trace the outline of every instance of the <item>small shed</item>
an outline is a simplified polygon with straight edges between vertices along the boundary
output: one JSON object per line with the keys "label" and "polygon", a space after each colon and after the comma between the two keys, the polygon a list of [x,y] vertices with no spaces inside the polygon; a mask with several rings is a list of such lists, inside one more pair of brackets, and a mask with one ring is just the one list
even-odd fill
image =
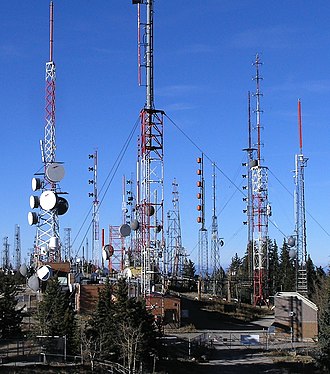
{"label": "small shed", "polygon": [[164,294],[154,292],[146,296],[146,308],[151,311],[152,314],[159,323],[160,321],[163,325],[167,325],[169,327],[179,327],[181,322],[181,302],[180,298],[170,295],[162,295]]}
{"label": "small shed", "polygon": [[292,334],[293,341],[300,341],[308,339],[312,339],[316,337],[318,333],[318,308],[312,301],[297,292],[278,292],[275,296],[275,318],[274,325],[277,331],[284,331]]}

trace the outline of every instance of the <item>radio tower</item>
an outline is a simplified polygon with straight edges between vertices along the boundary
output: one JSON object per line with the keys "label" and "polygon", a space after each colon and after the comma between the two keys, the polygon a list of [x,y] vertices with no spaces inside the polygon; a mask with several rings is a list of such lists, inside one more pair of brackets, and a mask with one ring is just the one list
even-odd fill
{"label": "radio tower", "polygon": [[252,137],[251,114],[251,105],[250,92],[248,92],[248,148],[242,150],[247,152],[247,162],[242,165],[247,167],[247,174],[243,175],[242,174],[243,178],[247,178],[247,185],[243,186],[243,190],[247,190],[247,196],[242,199],[247,202],[247,208],[242,211],[247,214],[247,221],[242,222],[247,225],[248,231],[248,235],[247,239],[248,245],[247,249],[248,261],[248,269],[249,279],[253,280],[253,252],[252,254],[253,246],[253,233],[254,229],[253,220],[253,203],[252,172],[251,167],[256,166],[255,155],[256,148],[252,148]]}
{"label": "radio tower", "polygon": [[3,251],[2,264],[2,268],[5,269],[9,269],[10,265],[10,257],[9,248],[8,237],[4,237],[3,240]]}
{"label": "radio tower", "polygon": [[201,224],[199,231],[198,240],[198,269],[200,277],[204,279],[208,277],[208,234],[207,230],[205,226],[205,187],[203,153],[201,158],[197,158],[197,162],[200,166],[196,173],[200,176],[200,180],[197,183],[197,187],[199,188],[199,192],[197,194],[197,198],[199,199],[199,203],[197,206],[197,210],[201,213],[197,218],[197,222]]}
{"label": "radio tower", "polygon": [[260,84],[261,78],[259,74],[259,68],[261,64],[258,53],[254,64],[256,69],[256,75],[254,79],[256,83],[256,91],[255,95],[256,99],[256,125],[255,129],[257,134],[256,153],[256,158],[252,163],[251,167],[252,189],[252,203],[253,225],[253,271],[254,293],[254,305],[259,305],[265,303],[268,296],[268,218],[271,214],[271,209],[268,200],[268,168],[262,165],[261,149],[262,145],[261,138],[261,132],[262,128],[261,121],[261,115],[262,111],[260,107],[260,99],[262,95],[260,91]]}
{"label": "radio tower", "polygon": [[64,228],[64,234],[65,232],[64,240],[63,257],[65,261],[71,261],[71,233],[72,229],[70,228]]}
{"label": "radio tower", "polygon": [[171,186],[173,186],[172,197],[173,209],[169,211],[167,216],[168,220],[168,227],[167,234],[168,238],[167,245],[167,254],[166,265],[167,269],[165,269],[166,274],[170,274],[170,276],[174,278],[178,278],[182,277],[183,273],[183,269],[185,264],[187,260],[185,251],[182,245],[181,226],[180,218],[178,185],[175,178]]}
{"label": "radio tower", "polygon": [[15,265],[15,269],[18,271],[21,265],[21,242],[20,231],[20,227],[17,223],[15,226]]}
{"label": "radio tower", "polygon": [[[164,179],[163,144],[163,121],[164,111],[155,109],[154,102],[154,81],[153,76],[154,72],[153,57],[153,0],[133,0],[133,4],[137,4],[138,8],[138,60],[139,84],[146,86],[146,103],[140,113],[141,121],[141,128],[139,144],[137,168],[137,215],[140,228],[137,233],[138,238],[137,242],[141,256],[141,287],[142,295],[145,296],[152,291],[157,282],[157,275],[163,270],[161,265],[164,253],[164,188],[163,183]],[[141,20],[141,9],[146,10],[145,21]],[[142,82],[141,69],[145,69],[145,82]]]}
{"label": "radio tower", "polygon": [[307,281],[307,276],[306,261],[307,257],[306,240],[306,228],[305,207],[304,184],[304,170],[307,165],[308,159],[304,157],[303,152],[302,124],[301,109],[301,103],[298,99],[298,119],[299,141],[299,153],[295,157],[295,220],[296,222],[295,233],[297,241],[296,243],[297,257],[297,264],[296,291],[307,297],[308,292]]}
{"label": "radio tower", "polygon": [[89,172],[93,172],[93,179],[90,179],[88,182],[93,185],[93,192],[89,193],[89,197],[93,197],[92,225],[92,262],[95,266],[99,266],[100,245],[99,244],[99,206],[98,193],[97,178],[98,158],[98,154],[96,149],[94,153],[89,155],[89,159],[93,159],[93,166],[88,168]]}
{"label": "radio tower", "polygon": [[34,174],[41,177],[32,178],[32,190],[35,191],[41,190],[41,196],[30,196],[30,209],[39,208],[39,213],[31,212],[27,215],[30,225],[37,225],[37,229],[34,250],[34,262],[36,266],[45,261],[52,262],[59,262],[61,259],[61,245],[59,231],[59,221],[58,216],[66,213],[68,209],[68,204],[67,200],[60,196],[62,193],[58,184],[63,178],[65,173],[62,163],[56,162],[55,109],[55,83],[56,77],[55,68],[55,64],[53,60],[53,28],[54,24],[53,11],[53,2],[50,3],[50,27],[49,50],[49,62],[46,63],[46,97],[44,139],[40,141],[41,153],[43,165],[43,172]]}
{"label": "radio tower", "polygon": [[213,211],[212,219],[211,254],[212,277],[213,289],[213,293],[214,295],[218,294],[221,287],[221,281],[222,273],[221,275],[220,254],[220,247],[224,245],[223,240],[219,238],[218,231],[218,224],[216,212],[216,165],[217,164],[213,163],[213,187],[212,185],[213,193],[213,207],[212,211]]}

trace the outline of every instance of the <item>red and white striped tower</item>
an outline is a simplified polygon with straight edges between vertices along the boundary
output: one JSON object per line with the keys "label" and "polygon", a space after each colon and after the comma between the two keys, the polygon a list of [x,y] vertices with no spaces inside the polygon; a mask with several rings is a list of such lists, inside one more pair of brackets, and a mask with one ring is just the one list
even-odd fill
{"label": "red and white striped tower", "polygon": [[32,178],[32,188],[34,192],[39,190],[42,192],[40,196],[30,196],[30,203],[31,209],[40,208],[38,214],[35,212],[30,212],[28,216],[29,223],[32,225],[36,224],[37,228],[34,251],[34,261],[36,265],[43,261],[56,262],[61,261],[61,245],[59,231],[59,221],[58,216],[66,213],[68,206],[68,202],[61,195],[59,183],[64,178],[64,170],[62,163],[56,162],[56,142],[55,109],[55,87],[56,73],[55,64],[53,60],[53,48],[54,10],[53,1],[50,4],[50,27],[49,50],[49,62],[46,63],[46,95],[44,139],[40,141],[42,160],[44,167],[43,173],[36,173],[37,178]]}
{"label": "red and white striped tower", "polygon": [[[154,81],[153,76],[154,72],[153,59],[153,0],[132,0],[138,7],[138,47],[139,69],[139,84],[146,87],[146,103],[140,113],[141,121],[141,128],[138,151],[137,174],[137,217],[139,224],[139,230],[137,230],[137,249],[140,253],[141,259],[141,292],[144,297],[151,292],[159,282],[160,276],[163,271],[163,262],[165,241],[164,234],[164,173],[163,122],[164,111],[155,109],[154,102]],[[145,82],[140,72],[143,68],[145,72]]]}
{"label": "red and white striped tower", "polygon": [[268,168],[262,165],[263,160],[261,154],[261,147],[263,146],[261,138],[261,132],[262,128],[261,121],[261,115],[262,111],[260,107],[260,99],[262,95],[260,88],[260,84],[261,78],[259,74],[259,70],[261,63],[258,54],[254,63],[256,70],[256,75],[254,79],[256,83],[256,91],[254,95],[256,98],[256,107],[255,111],[256,117],[256,124],[255,129],[257,138],[256,141],[256,158],[251,164],[252,192],[253,237],[253,272],[254,294],[254,305],[265,303],[268,296],[268,218],[271,214],[271,209],[268,200]]}

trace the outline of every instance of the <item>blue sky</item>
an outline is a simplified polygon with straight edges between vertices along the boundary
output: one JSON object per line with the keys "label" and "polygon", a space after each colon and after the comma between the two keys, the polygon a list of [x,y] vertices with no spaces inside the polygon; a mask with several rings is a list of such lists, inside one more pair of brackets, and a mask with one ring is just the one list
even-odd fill
{"label": "blue sky", "polygon": [[[183,244],[196,262],[198,232],[197,215],[196,158],[200,156],[200,149],[219,166],[217,198],[219,231],[225,242],[221,255],[223,266],[227,265],[235,254],[244,255],[247,236],[242,195],[228,178],[239,188],[244,184],[241,176],[246,171],[240,164],[246,160],[243,150],[247,145],[247,91],[255,91],[253,59],[258,52],[263,63],[261,73],[263,144],[264,165],[269,166],[269,200],[274,211],[268,234],[281,244],[285,235],[293,234],[294,226],[293,180],[294,158],[299,149],[297,122],[297,99],[302,99],[304,154],[309,159],[305,174],[308,250],[315,264],[325,266],[329,263],[329,215],[330,107],[329,49],[330,39],[329,16],[330,6],[328,1],[283,1],[155,0],[155,104],[157,109],[162,109],[181,131],[168,120],[165,124],[165,211],[171,208],[171,183],[176,177],[179,187]],[[99,154],[99,187],[103,184],[135,122],[145,102],[145,90],[137,85],[137,10],[130,0],[113,1],[55,0],[54,60],[57,68],[56,99],[57,159],[65,162],[66,175],[61,184],[62,190],[67,191],[71,209],[60,221],[61,229],[71,226],[73,239],[77,234],[91,205],[88,166],[88,154],[97,149]],[[27,223],[32,176],[41,166],[39,139],[43,138],[45,95],[44,70],[48,59],[49,1],[27,2],[13,0],[0,2],[0,96],[2,203],[2,214],[0,218],[0,236],[7,236],[13,250],[15,224],[20,224],[23,258],[32,246],[35,232]],[[137,154],[137,131],[113,179],[100,209],[100,228],[121,224],[121,182],[123,173],[129,176],[134,172]],[[205,174],[207,181],[207,224],[211,226],[211,163],[205,162]],[[79,247],[86,229],[84,225],[74,244],[75,250]],[[182,135],[182,130],[199,148]]]}

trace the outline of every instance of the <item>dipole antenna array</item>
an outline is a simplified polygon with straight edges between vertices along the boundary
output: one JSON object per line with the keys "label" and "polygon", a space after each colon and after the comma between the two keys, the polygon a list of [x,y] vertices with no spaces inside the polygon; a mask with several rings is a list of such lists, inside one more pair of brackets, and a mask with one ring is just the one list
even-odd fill
{"label": "dipole antenna array", "polygon": [[179,198],[178,184],[175,178],[172,183],[172,200],[173,206],[172,210],[168,211],[167,218],[168,223],[167,234],[167,246],[165,264],[165,274],[172,278],[177,279],[182,277],[184,267],[187,263],[187,259],[184,247],[182,246],[181,225],[180,217]]}
{"label": "dipole antenna array", "polygon": [[256,99],[256,107],[255,111],[256,117],[256,124],[255,128],[256,134],[256,159],[253,160],[251,165],[252,191],[253,236],[253,272],[254,294],[254,305],[265,304],[268,298],[268,245],[268,218],[271,214],[271,208],[268,202],[268,168],[262,165],[261,148],[263,145],[261,141],[261,132],[262,128],[261,121],[261,112],[260,99],[262,95],[260,88],[260,83],[261,79],[259,72],[261,62],[257,53],[254,64],[256,71],[256,75],[254,79],[256,83],[256,91],[254,95]]}
{"label": "dipole antenna array", "polygon": [[92,249],[92,263],[97,267],[99,264],[100,249],[99,234],[99,211],[98,188],[97,180],[98,172],[98,153],[96,149],[93,154],[89,154],[89,159],[93,160],[93,166],[88,167],[88,171],[93,173],[93,178],[87,182],[93,186],[93,192],[90,192],[88,195],[93,198],[92,221],[92,237],[91,241]]}
{"label": "dipole antenna array", "polygon": [[203,279],[207,278],[208,276],[208,234],[207,230],[205,226],[205,190],[204,167],[204,158],[202,153],[202,156],[197,158],[197,162],[199,167],[197,170],[197,174],[199,175],[199,179],[197,182],[197,186],[199,189],[197,195],[199,202],[197,209],[200,213],[197,218],[197,222],[201,224],[198,235],[198,268],[199,276]]}
{"label": "dipole antenna array", "polygon": [[304,170],[307,165],[308,158],[305,158],[303,154],[302,122],[301,109],[301,103],[298,99],[298,120],[299,142],[299,153],[295,157],[295,228],[297,259],[296,267],[297,271],[296,280],[296,291],[307,297],[308,292],[307,279],[307,271],[306,267],[307,253],[306,230],[305,200],[304,187]]}
{"label": "dipole antenna array", "polygon": [[14,236],[15,245],[14,249],[15,253],[15,269],[18,271],[21,265],[21,240],[20,231],[20,227],[17,223],[15,226],[15,238]]}
{"label": "dipole antenna array", "polygon": [[41,196],[36,196],[32,195],[30,198],[30,205],[31,209],[39,208],[39,213],[31,212],[28,215],[28,220],[30,225],[37,225],[37,229],[34,250],[34,257],[33,262],[36,267],[43,262],[57,262],[61,261],[61,244],[59,230],[59,220],[58,216],[66,213],[68,209],[68,201],[61,195],[66,194],[60,190],[59,182],[63,179],[65,172],[62,163],[56,162],[55,92],[56,71],[53,59],[53,46],[54,12],[53,1],[50,6],[49,62],[46,63],[46,95],[45,116],[44,139],[40,141],[41,152],[41,156],[43,164],[43,172],[34,174],[36,177],[32,179],[32,191],[41,191]]}
{"label": "dipole antenna array", "polygon": [[146,91],[146,103],[140,113],[141,123],[141,129],[138,150],[137,175],[137,218],[139,225],[139,229],[136,233],[138,250],[141,256],[141,292],[144,297],[156,287],[157,274],[163,273],[163,262],[165,245],[164,230],[164,173],[163,122],[164,111],[155,109],[154,105],[153,54],[153,0],[133,0],[133,4],[138,4],[138,45],[139,57],[143,56],[143,60],[139,61],[139,69],[145,69],[145,81]]}
{"label": "dipole antenna array", "polygon": [[216,165],[217,164],[213,163],[213,167],[212,186],[213,193],[212,200],[213,198],[212,217],[212,222],[211,245],[211,256],[212,278],[213,294],[216,295],[221,291],[221,281],[222,275],[221,271],[220,254],[220,249],[224,244],[223,239],[219,238],[218,227],[218,222],[216,210]]}
{"label": "dipole antenna array", "polygon": [[246,202],[246,207],[243,211],[247,216],[247,220],[243,222],[247,227],[247,241],[248,269],[249,279],[252,280],[253,278],[253,238],[254,227],[253,222],[253,199],[252,172],[251,167],[256,165],[255,156],[254,156],[256,149],[252,145],[252,135],[251,112],[251,95],[248,91],[248,147],[242,150],[247,153],[247,161],[241,165],[246,167],[247,173],[242,175],[242,177],[247,180],[247,184],[243,186],[243,190],[247,191],[247,196],[242,199]]}

